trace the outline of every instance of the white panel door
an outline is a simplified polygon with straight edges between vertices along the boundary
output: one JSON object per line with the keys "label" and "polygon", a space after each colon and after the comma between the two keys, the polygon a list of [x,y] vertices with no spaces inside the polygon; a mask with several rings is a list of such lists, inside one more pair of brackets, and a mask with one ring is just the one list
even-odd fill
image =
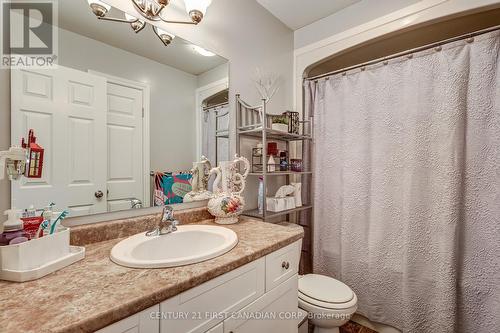
{"label": "white panel door", "polygon": [[143,173],[143,137],[142,133],[143,119],[143,90],[115,83],[109,80],[107,86],[107,99],[108,103],[107,116],[108,162],[107,186],[108,192],[108,211],[117,211],[131,208],[131,199],[138,199],[144,202]]}
{"label": "white panel door", "polygon": [[[38,208],[43,208],[50,202],[55,202],[58,208],[69,208],[71,216],[105,212],[106,208],[105,188],[106,178],[106,80],[100,77],[58,65],[58,69],[34,70],[11,70],[11,120],[12,124],[11,143],[19,146],[21,138],[26,136],[29,129],[34,129],[37,141],[45,150],[43,174],[41,179],[28,179],[23,177],[20,181],[12,182],[12,206],[19,208],[26,208],[32,205]],[[98,198],[94,194],[103,190],[104,198]]]}

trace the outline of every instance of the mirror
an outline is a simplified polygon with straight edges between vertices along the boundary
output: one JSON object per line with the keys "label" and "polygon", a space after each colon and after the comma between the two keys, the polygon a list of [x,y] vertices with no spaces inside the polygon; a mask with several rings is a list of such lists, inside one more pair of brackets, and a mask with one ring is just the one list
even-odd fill
{"label": "mirror", "polygon": [[[176,36],[165,39],[164,32],[157,30],[147,23],[143,26],[129,23],[98,20],[85,0],[59,1],[58,68],[38,70],[25,70],[13,69],[11,83],[12,145],[19,145],[31,129],[36,144],[43,149],[41,177],[24,177],[12,183],[12,206],[24,210],[32,206],[40,211],[53,201],[58,210],[68,209],[71,217],[149,207],[163,203],[171,205],[183,203],[185,195],[192,190],[193,170],[195,170],[195,190],[208,181],[201,175],[205,162],[193,165],[205,156],[214,167],[219,160],[229,160],[228,64],[227,60]],[[126,18],[124,13],[113,7],[109,12],[109,17]],[[201,200],[203,196],[192,196],[188,201]]]}

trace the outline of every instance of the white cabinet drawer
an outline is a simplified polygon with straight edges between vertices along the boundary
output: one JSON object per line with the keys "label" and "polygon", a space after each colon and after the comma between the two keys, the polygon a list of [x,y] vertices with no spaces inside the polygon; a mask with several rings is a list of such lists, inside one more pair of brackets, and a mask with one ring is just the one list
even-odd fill
{"label": "white cabinet drawer", "polygon": [[300,240],[266,256],[266,293],[298,272],[301,247],[301,240]]}
{"label": "white cabinet drawer", "polygon": [[217,315],[239,310],[264,294],[265,286],[265,258],[261,258],[257,260],[184,292],[159,304],[162,315],[162,319],[160,323],[160,331],[170,333],[205,332],[224,320],[224,316]]}
{"label": "white cabinet drawer", "polygon": [[96,333],[159,333],[159,322],[158,318],[159,306],[158,304],[156,305],[136,314],[117,322],[102,329],[97,331]]}

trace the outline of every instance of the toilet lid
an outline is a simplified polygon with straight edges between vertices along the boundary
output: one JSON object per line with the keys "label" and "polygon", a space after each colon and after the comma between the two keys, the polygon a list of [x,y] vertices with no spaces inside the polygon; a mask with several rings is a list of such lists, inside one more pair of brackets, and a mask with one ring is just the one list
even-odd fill
{"label": "toilet lid", "polygon": [[351,301],[354,297],[353,291],[345,284],[333,278],[321,275],[313,274],[308,274],[303,276],[299,279],[298,286],[299,292],[308,297],[326,303],[345,303]]}

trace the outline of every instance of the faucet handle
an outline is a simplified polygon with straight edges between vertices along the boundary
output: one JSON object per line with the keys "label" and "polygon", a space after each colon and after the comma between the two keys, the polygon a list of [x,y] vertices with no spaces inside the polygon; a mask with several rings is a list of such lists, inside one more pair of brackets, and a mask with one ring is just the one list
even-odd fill
{"label": "faucet handle", "polygon": [[162,222],[169,221],[173,219],[173,209],[171,206],[165,205],[163,208]]}

